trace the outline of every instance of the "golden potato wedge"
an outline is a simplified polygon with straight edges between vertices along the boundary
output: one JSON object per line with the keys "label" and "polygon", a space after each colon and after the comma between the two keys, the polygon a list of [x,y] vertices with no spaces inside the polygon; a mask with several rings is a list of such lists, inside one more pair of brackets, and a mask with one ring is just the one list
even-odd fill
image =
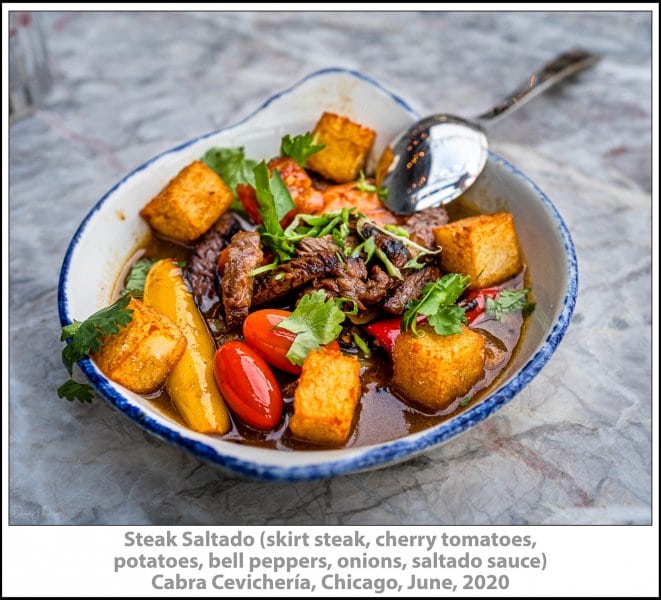
{"label": "golden potato wedge", "polygon": [[188,426],[199,433],[226,433],[230,427],[230,418],[214,379],[213,368],[213,360],[215,352],[215,344],[183,278],[181,269],[174,260],[164,259],[154,264],[147,275],[144,290],[144,302],[158,312],[167,316],[179,326],[187,341],[186,350],[166,381],[165,388]]}

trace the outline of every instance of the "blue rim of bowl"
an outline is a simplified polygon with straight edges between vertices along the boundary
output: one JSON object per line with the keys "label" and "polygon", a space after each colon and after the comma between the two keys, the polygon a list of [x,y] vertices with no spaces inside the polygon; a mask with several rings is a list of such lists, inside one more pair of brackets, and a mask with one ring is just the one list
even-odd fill
{"label": "blue rim of bowl", "polygon": [[[424,450],[439,444],[478,424],[514,398],[540,371],[557,348],[569,325],[575,304],[578,286],[578,271],[575,251],[570,234],[559,212],[540,188],[523,173],[500,156],[489,151],[490,158],[504,167],[532,188],[552,215],[563,243],[567,261],[567,289],[559,315],[541,347],[513,378],[481,402],[454,418],[415,435],[414,439],[402,438],[374,446],[364,446],[360,455],[321,463],[298,466],[283,466],[275,464],[262,464],[220,453],[213,447],[185,436],[154,419],[112,387],[111,382],[97,371],[88,357],[78,362],[79,366],[94,388],[113,406],[146,430],[160,438],[193,454],[200,459],[213,463],[232,472],[246,477],[277,481],[306,481],[343,475],[393,463],[412,457]],[[58,303],[60,321],[62,326],[72,323],[69,313],[66,287],[72,255],[90,220],[110,196],[129,179],[166,154],[175,153],[192,144],[223,131],[232,129],[249,120],[278,98],[291,92],[310,79],[334,73],[343,73],[357,78],[377,88],[417,119],[419,115],[404,100],[369,77],[357,71],[338,67],[334,67],[313,72],[290,87],[272,96],[247,117],[231,125],[197,137],[157,155],[134,170],[113,186],[91,209],[76,231],[65,254],[59,278]]]}

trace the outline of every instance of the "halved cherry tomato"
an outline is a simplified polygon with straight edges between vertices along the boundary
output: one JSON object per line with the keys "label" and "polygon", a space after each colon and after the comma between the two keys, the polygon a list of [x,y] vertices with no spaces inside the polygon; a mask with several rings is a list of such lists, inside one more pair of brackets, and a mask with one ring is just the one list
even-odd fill
{"label": "halved cherry tomato", "polygon": [[458,304],[466,309],[465,316],[466,316],[468,325],[472,324],[478,317],[485,313],[486,307],[486,297],[496,299],[501,290],[497,288],[484,288],[469,292],[463,300]]}
{"label": "halved cherry tomato", "polygon": [[[246,343],[251,347],[272,366],[289,373],[300,376],[301,367],[290,362],[286,356],[297,334],[277,326],[283,319],[291,315],[290,311],[275,309],[261,309],[249,314],[243,324],[243,332]],[[338,341],[333,341],[328,346],[339,349]]]}
{"label": "halved cherry tomato", "polygon": [[216,381],[222,395],[231,411],[246,424],[261,430],[272,430],[280,419],[282,412],[282,395],[276,380],[271,370],[263,359],[245,343],[237,341],[229,341],[219,347],[214,356],[214,373]]}

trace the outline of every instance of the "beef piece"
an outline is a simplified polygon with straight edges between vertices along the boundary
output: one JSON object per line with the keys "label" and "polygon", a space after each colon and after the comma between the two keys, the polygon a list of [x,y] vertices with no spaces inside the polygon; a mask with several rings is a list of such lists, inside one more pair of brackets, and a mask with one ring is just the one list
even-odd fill
{"label": "beef piece", "polygon": [[370,278],[367,278],[367,270],[361,258],[349,258],[331,273],[335,276],[315,280],[312,284],[312,289],[324,289],[330,296],[348,298],[356,302],[359,310],[364,311],[366,307],[379,303],[391,287],[393,279],[388,276],[379,266],[375,265],[371,268]]}
{"label": "beef piece", "polygon": [[190,285],[197,304],[201,311],[206,315],[214,316],[220,301],[217,282],[218,272],[217,264],[221,251],[228,245],[231,238],[239,229],[239,224],[232,213],[224,213],[206,234],[194,245],[190,260],[185,272],[185,276]]}
{"label": "beef piece", "polygon": [[299,241],[296,250],[298,256],[303,256],[323,254],[334,254],[341,250],[334,241],[331,235],[319,237],[320,238],[306,237]]}
{"label": "beef piece", "polygon": [[448,223],[448,215],[446,209],[442,206],[438,207],[428,208],[408,216],[402,221],[401,225],[409,232],[411,240],[429,249],[437,249],[437,246],[432,229]]}
{"label": "beef piece", "polygon": [[330,273],[340,264],[340,259],[336,253],[326,253],[309,255],[293,259],[273,270],[256,277],[253,292],[253,305],[258,306],[283,297],[293,290],[315,279]]}
{"label": "beef piece", "polygon": [[389,296],[383,304],[383,308],[388,312],[395,314],[402,314],[406,307],[407,302],[418,297],[426,284],[436,280],[440,277],[440,270],[438,266],[434,265],[429,265],[419,270],[413,272],[405,277],[401,283]]}
{"label": "beef piece", "polygon": [[226,322],[228,329],[239,328],[247,316],[252,302],[253,290],[253,278],[248,274],[263,262],[263,254],[260,243],[260,235],[256,232],[238,232],[232,239],[228,249],[228,258],[223,276],[221,281]]}
{"label": "beef piece", "polygon": [[373,237],[376,246],[384,252],[393,265],[401,269],[412,258],[409,252],[402,242],[381,232],[373,224],[367,223],[362,226],[361,234],[366,238]]}
{"label": "beef piece", "polygon": [[379,303],[398,280],[389,276],[382,268],[375,264],[371,269],[370,278],[368,279],[365,293],[362,299],[365,305],[373,305]]}

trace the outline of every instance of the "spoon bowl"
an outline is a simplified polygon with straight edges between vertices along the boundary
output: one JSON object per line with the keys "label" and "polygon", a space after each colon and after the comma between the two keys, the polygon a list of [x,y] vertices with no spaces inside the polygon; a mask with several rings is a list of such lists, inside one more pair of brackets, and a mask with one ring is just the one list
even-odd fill
{"label": "spoon bowl", "polygon": [[495,107],[472,120],[446,114],[433,115],[420,120],[400,134],[382,153],[376,172],[377,185],[386,187],[389,193],[384,201],[386,208],[398,214],[408,214],[450,202],[465,192],[476,180],[484,168],[488,154],[488,141],[483,125],[513,111],[532,98],[569,76],[594,64],[599,59],[596,55],[580,49],[574,49],[561,54],[545,65]]}
{"label": "spoon bowl", "polygon": [[488,154],[488,141],[484,129],[478,124],[453,115],[440,114],[428,117],[416,123],[400,135],[383,154],[389,165],[380,164],[380,168],[386,171],[379,184],[388,188],[386,204],[391,211],[401,214],[407,214],[449,202],[460,195],[473,184],[485,166]]}

